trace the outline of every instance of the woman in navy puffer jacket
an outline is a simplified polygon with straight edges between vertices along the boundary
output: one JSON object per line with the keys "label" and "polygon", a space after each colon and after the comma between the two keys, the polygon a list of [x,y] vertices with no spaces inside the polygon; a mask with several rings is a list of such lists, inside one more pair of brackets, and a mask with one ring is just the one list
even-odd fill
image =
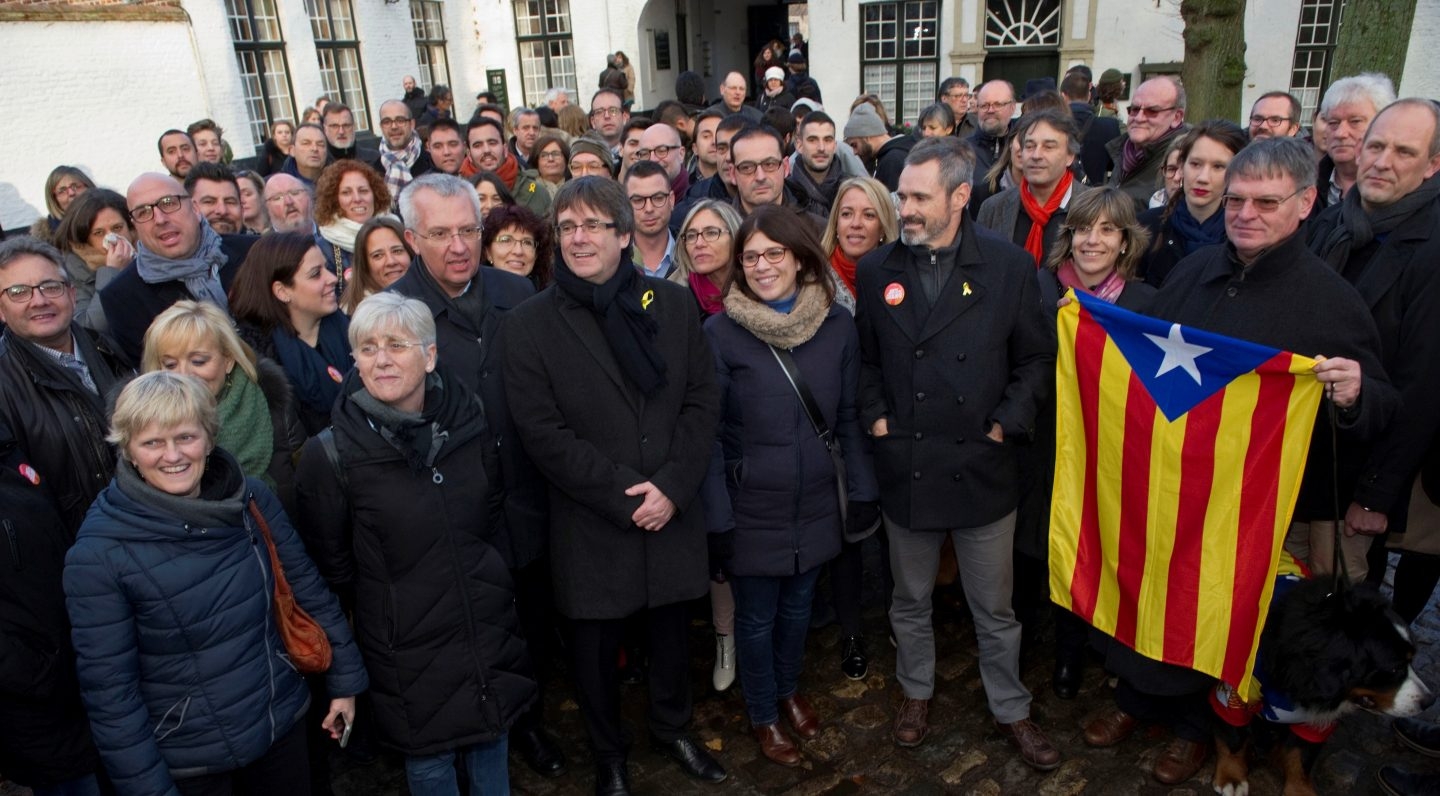
{"label": "woman in navy puffer jacket", "polygon": [[275,623],[273,574],[263,535],[247,508],[253,500],[270,529],[296,600],[325,630],[334,652],[326,680],[332,699],[324,726],[338,736],[338,716],[353,722],[354,696],[369,685],[361,659],[336,599],[327,590],[275,496],[258,479],[247,479],[232,456],[212,445],[218,423],[214,401],[201,381],[159,370],[137,378],[123,390],[116,404],[111,437],[122,455],[115,478],[93,504],[65,561],[64,584],[82,694],[99,752],[119,794],[229,793],[232,784],[253,793],[309,794],[303,721],[309,698],[305,683],[290,663]]}

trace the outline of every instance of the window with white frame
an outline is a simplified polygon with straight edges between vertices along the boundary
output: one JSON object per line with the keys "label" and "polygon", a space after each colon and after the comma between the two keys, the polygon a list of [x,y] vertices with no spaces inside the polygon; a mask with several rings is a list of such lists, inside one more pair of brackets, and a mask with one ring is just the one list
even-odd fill
{"label": "window with white frame", "polygon": [[923,107],[935,101],[939,65],[938,58],[940,1],[936,0],[908,0],[904,2],[881,2],[861,5],[862,32],[861,72],[863,91],[877,96],[885,106],[895,125],[913,123]]}
{"label": "window with white frame", "polygon": [[1302,0],[1290,85],[1290,91],[1301,103],[1301,122],[1308,127],[1330,81],[1330,73],[1345,0]]}
{"label": "window with white frame", "polygon": [[436,85],[450,85],[443,18],[443,6],[441,0],[411,0],[410,5],[412,25],[420,73],[418,77],[420,84],[428,90]]}
{"label": "window with white frame", "polygon": [[564,88],[574,96],[577,92],[569,0],[514,0],[513,7],[525,106],[534,107],[542,103],[546,91],[551,87]]}
{"label": "window with white frame", "polygon": [[267,137],[271,124],[282,119],[295,120],[295,109],[285,53],[285,44],[274,0],[226,0],[226,10],[244,93],[252,138],[257,144]]}
{"label": "window with white frame", "polygon": [[350,107],[358,131],[368,131],[370,127],[359,47],[351,0],[305,0],[305,6],[311,22],[325,95]]}

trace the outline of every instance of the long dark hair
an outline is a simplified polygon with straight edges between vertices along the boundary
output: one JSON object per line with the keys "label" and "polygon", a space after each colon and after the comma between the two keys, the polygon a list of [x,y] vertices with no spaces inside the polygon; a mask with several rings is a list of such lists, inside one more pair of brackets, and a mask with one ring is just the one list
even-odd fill
{"label": "long dark hair", "polygon": [[236,320],[256,326],[267,333],[278,327],[293,335],[295,331],[286,306],[273,295],[272,286],[275,281],[292,286],[301,262],[310,249],[317,247],[313,236],[307,233],[294,232],[282,233],[272,232],[261,237],[253,244],[230,289],[229,300],[231,314]]}
{"label": "long dark hair", "polygon": [[[1219,119],[1212,119],[1201,122],[1190,129],[1175,145],[1179,158],[1178,165],[1182,172],[1182,188],[1169,197],[1161,216],[1161,225],[1168,222],[1180,202],[1184,201],[1183,168],[1191,150],[1200,139],[1205,138],[1215,141],[1229,150],[1233,156],[1249,144],[1248,134],[1237,125],[1227,120]],[[1163,235],[1157,235],[1152,243],[1152,250],[1158,251],[1163,245]]]}
{"label": "long dark hair", "polygon": [[744,219],[734,240],[729,284],[753,300],[761,301],[746,282],[742,262],[743,248],[749,237],[758,232],[790,250],[798,263],[797,285],[818,284],[825,293],[827,306],[835,300],[835,286],[829,275],[830,267],[814,228],[807,217],[791,209],[774,205],[765,205],[757,208]]}
{"label": "long dark hair", "polygon": [[369,237],[378,229],[388,229],[396,235],[413,262],[415,252],[405,237],[403,224],[391,215],[377,215],[364,223],[356,235],[350,277],[343,291],[340,301],[341,310],[350,316],[363,299],[381,290],[370,264],[367,251]]}

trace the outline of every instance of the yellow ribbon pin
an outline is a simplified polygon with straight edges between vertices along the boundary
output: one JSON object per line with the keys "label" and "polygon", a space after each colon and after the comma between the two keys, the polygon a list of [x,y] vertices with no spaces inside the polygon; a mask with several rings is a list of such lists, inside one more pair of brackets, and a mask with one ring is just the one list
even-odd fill
{"label": "yellow ribbon pin", "polygon": [[966,296],[970,296],[972,294],[972,290],[968,282],[964,282],[962,285],[962,295]]}
{"label": "yellow ribbon pin", "polygon": [[648,309],[648,307],[654,300],[654,290],[646,290],[642,295],[642,309]]}

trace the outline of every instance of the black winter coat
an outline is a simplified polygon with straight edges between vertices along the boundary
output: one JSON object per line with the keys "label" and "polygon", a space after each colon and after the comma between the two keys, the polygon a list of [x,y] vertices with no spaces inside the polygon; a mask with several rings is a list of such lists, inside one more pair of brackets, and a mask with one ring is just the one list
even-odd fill
{"label": "black winter coat", "polygon": [[287,513],[293,516],[296,507],[294,493],[295,460],[308,437],[299,414],[299,403],[293,395],[288,378],[279,364],[267,358],[261,358],[256,364],[258,379],[257,383],[265,397],[272,424],[272,459],[265,473],[276,486],[276,493]]}
{"label": "black winter coat", "polygon": [[101,766],[81,700],[62,585],[64,555],[74,539],[74,531],[65,525],[43,489],[21,473],[31,472],[4,419],[0,418],[0,555],[0,767],[10,779],[27,786],[49,786],[97,772]]}
{"label": "black winter coat", "polygon": [[892,138],[882,145],[875,155],[875,159],[873,176],[882,183],[892,192],[897,190],[899,177],[904,167],[905,158],[917,142],[916,137],[909,135],[900,135]]}
{"label": "black winter coat", "polygon": [[[722,312],[707,320],[704,328],[714,354],[723,413],[704,493],[710,531],[734,531],[731,570],[741,576],[786,576],[806,572],[839,555],[842,531],[832,458],[815,432],[797,396],[767,344]],[[879,491],[855,411],[860,363],[858,335],[849,312],[834,304],[813,337],[790,352],[843,453],[850,501],[875,501]]]}
{"label": "black winter coat", "polygon": [[1150,234],[1150,239],[1140,266],[1139,273],[1146,283],[1158,289],[1173,270],[1176,264],[1186,257],[1184,243],[1174,232],[1172,223],[1167,219],[1163,220],[1165,207],[1149,208],[1138,215],[1138,221]]}
{"label": "black winter coat", "polygon": [[[1150,304],[1150,316],[1308,356],[1346,357],[1361,365],[1363,380],[1360,401],[1351,411],[1340,413],[1340,440],[1360,445],[1382,433],[1399,404],[1399,396],[1382,367],[1380,338],[1367,306],[1352,286],[1307,250],[1300,231],[1257,258],[1247,269],[1238,262],[1231,243],[1207,247],[1180,262]],[[1327,407],[1320,406],[1294,517],[1299,522],[1334,519],[1331,438]],[[1342,467],[1339,493],[1341,512],[1350,501],[1356,475]]]}
{"label": "black winter coat", "polygon": [[[194,299],[182,281],[176,280],[151,284],[143,282],[133,261],[98,293],[108,326],[107,339],[112,343],[110,347],[131,368],[137,367],[142,354],[144,334],[155,317],[179,300]],[[235,276],[258,236],[250,235],[221,235],[226,264],[220,269],[219,276],[222,287],[228,292]]]}
{"label": "black winter coat", "polygon": [[[860,419],[866,430],[879,418],[887,418],[888,434],[875,440],[875,460],[884,514],[900,526],[917,530],[942,530],[983,525],[997,520],[1016,508],[1018,498],[1015,438],[1030,438],[1053,371],[1056,346],[1052,317],[1041,310],[1033,259],[1023,250],[962,216],[960,239],[953,265],[938,264],[950,272],[932,309],[919,282],[932,254],[893,242],[862,258],[857,269],[857,315],[862,355]],[[996,444],[986,433],[998,421],[1006,440]]]}
{"label": "black winter coat", "polygon": [[1081,131],[1080,152],[1078,158],[1088,184],[1094,186],[1104,185],[1113,164],[1107,146],[1108,142],[1121,135],[1120,121],[1115,117],[1096,117],[1093,106],[1084,102],[1070,102],[1069,108],[1077,126]]}
{"label": "black winter coat", "polygon": [[[1413,480],[1428,456],[1433,458],[1440,417],[1435,405],[1440,393],[1440,267],[1440,204],[1432,202],[1408,218],[1387,236],[1353,252],[1341,275],[1356,288],[1378,327],[1382,359],[1386,373],[1401,392],[1401,404],[1387,429],[1367,452],[1358,450],[1348,457],[1359,473],[1354,500],[1363,506],[1387,513],[1391,530],[1404,531],[1407,501]],[[1310,228],[1310,249],[1322,255],[1322,244],[1338,222],[1342,205],[1335,205],[1321,213]]]}
{"label": "black winter coat", "polygon": [[493,536],[500,509],[495,452],[480,402],[462,383],[442,369],[427,387],[423,416],[448,436],[431,466],[412,467],[400,450],[380,435],[380,424],[348,397],[365,388],[356,370],[347,375],[333,414],[333,441],[345,479],[341,482],[318,437],[305,444],[297,470],[297,497],[304,540],[323,577],[337,590],[355,591],[355,635],[370,676],[376,726],[383,742],[408,755],[425,755],[500,738],[536,695],[532,667],[514,606],[514,585]]}
{"label": "black winter coat", "polygon": [[[595,313],[552,285],[511,312],[506,322],[505,381],[511,407],[523,446],[550,485],[550,557],[558,612],[574,619],[624,618],[642,609],[695,599],[709,589],[706,531],[697,495],[707,472],[719,409],[713,359],[698,320],[695,298],[687,287],[643,276],[633,289],[654,292],[647,308],[659,325],[656,345],[666,365],[666,385],[653,396],[643,396],[621,371]],[[649,481],[677,506],[676,515],[658,532],[643,531],[630,520],[643,498],[624,495],[627,488]]]}
{"label": "black winter coat", "polygon": [[436,323],[439,358],[453,377],[481,399],[494,442],[499,449],[499,474],[504,486],[504,515],[494,532],[496,543],[511,570],[519,569],[535,561],[544,553],[546,544],[547,502],[543,480],[518,442],[502,378],[502,322],[508,312],[536,292],[533,284],[523,277],[495,268],[480,268],[470,289],[482,288],[488,308],[479,329],[454,309],[444,291],[426,270],[423,261],[417,258],[408,272],[387,289],[422,301],[430,308]]}
{"label": "black winter coat", "polygon": [[15,336],[8,328],[0,337],[0,413],[14,434],[20,451],[35,470],[72,538],[97,494],[109,483],[115,464],[114,452],[105,439],[109,426],[105,398],[117,383],[122,367],[96,346],[87,331],[72,323],[71,331],[100,394],[94,394],[85,389],[77,377],[36,346]]}

